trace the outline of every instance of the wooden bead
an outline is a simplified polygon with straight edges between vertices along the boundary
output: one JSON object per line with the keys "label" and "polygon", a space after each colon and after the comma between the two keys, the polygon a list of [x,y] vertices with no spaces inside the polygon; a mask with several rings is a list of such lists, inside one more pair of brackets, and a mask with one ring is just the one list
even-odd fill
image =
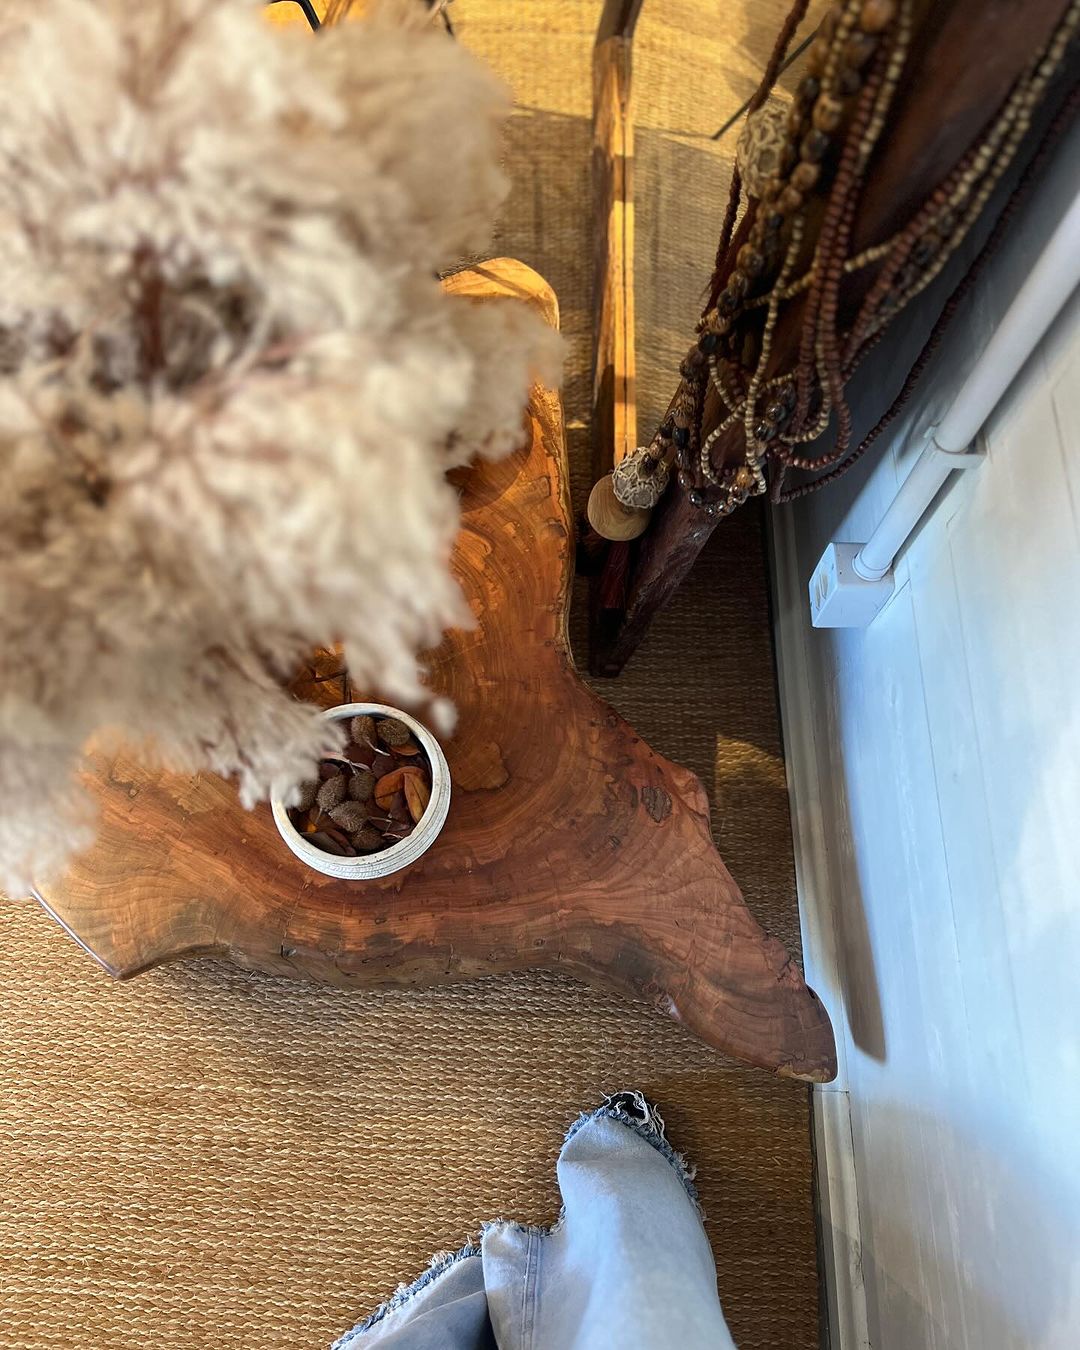
{"label": "wooden bead", "polygon": [[788,133],[792,136],[796,136],[801,129],[804,121],[804,114],[802,106],[797,102],[792,104],[788,111],[786,119],[786,126]]}
{"label": "wooden bead", "polygon": [[803,193],[809,192],[816,184],[820,176],[821,170],[819,164],[803,161],[798,164],[792,172],[790,182],[792,187]]}
{"label": "wooden bead", "polygon": [[829,137],[819,130],[813,129],[806,134],[799,146],[801,158],[805,161],[813,163],[819,162],[823,158],[829,147]]}
{"label": "wooden bead", "polygon": [[842,55],[844,65],[854,70],[860,70],[870,59],[877,47],[878,41],[876,37],[867,33],[855,32],[849,39],[845,45]]}
{"label": "wooden bead", "polygon": [[745,296],[748,285],[747,277],[738,268],[729,276],[725,288],[726,292],[734,296],[737,301],[741,301]]}
{"label": "wooden bead", "polygon": [[798,87],[796,98],[805,105],[811,105],[820,92],[820,80],[813,76],[808,75],[803,78]]}
{"label": "wooden bead", "polygon": [[819,77],[823,74],[827,64],[830,47],[830,42],[826,38],[818,36],[810,46],[807,58],[807,69],[810,74]]}
{"label": "wooden bead", "polygon": [[850,97],[858,91],[862,84],[862,78],[859,72],[846,66],[841,66],[836,75],[836,92],[844,97]]}
{"label": "wooden bead", "polygon": [[892,21],[895,16],[896,10],[895,0],[865,0],[859,15],[859,27],[866,33],[877,34],[882,32]]}
{"label": "wooden bead", "polygon": [[843,15],[843,6],[834,4],[826,13],[818,29],[818,34],[831,41],[836,32]]}
{"label": "wooden bead", "polygon": [[840,100],[831,95],[824,94],[819,97],[815,103],[812,116],[813,125],[817,130],[828,133],[837,129],[843,117],[844,105]]}
{"label": "wooden bead", "polygon": [[787,411],[786,407],[780,400],[775,400],[765,408],[765,418],[771,423],[776,425],[783,421]]}
{"label": "wooden bead", "polygon": [[723,314],[728,315],[733,315],[738,306],[738,298],[726,289],[719,296],[718,303],[718,307]]}
{"label": "wooden bead", "polygon": [[791,215],[798,211],[803,205],[803,196],[795,187],[788,185],[781,194],[777,204],[780,210],[786,215]]}
{"label": "wooden bead", "polygon": [[739,267],[748,277],[755,278],[759,276],[764,269],[765,261],[763,255],[756,249],[747,243],[738,250],[737,261]]}
{"label": "wooden bead", "polygon": [[741,466],[736,473],[734,481],[737,488],[745,490],[753,486],[754,478],[753,472],[747,466]]}

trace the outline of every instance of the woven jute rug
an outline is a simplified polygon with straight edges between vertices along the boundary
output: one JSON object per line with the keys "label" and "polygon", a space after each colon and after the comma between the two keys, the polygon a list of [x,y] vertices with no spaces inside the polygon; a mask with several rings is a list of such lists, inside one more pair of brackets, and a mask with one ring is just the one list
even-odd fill
{"label": "woven jute rug", "polygon": [[[651,1011],[549,975],[519,975],[427,992],[344,993],[262,978],[200,960],[115,985],[31,903],[0,909],[0,1346],[5,1350],[120,1350],[151,1343],[159,1350],[302,1350],[324,1345],[441,1249],[456,1247],[488,1217],[551,1221],[558,1207],[553,1165],[565,1127],[605,1091],[636,1085],[661,1102],[672,1141],[695,1161],[725,1310],[740,1347],[798,1350],[817,1344],[817,1294],[807,1091],[727,1062]],[[747,512],[726,524],[623,678],[602,690],[657,749],[696,770],[711,792],[718,843],[757,916],[795,951],[799,944],[790,837],[774,694],[759,517]],[[782,14],[779,3],[646,3],[638,34],[638,344],[643,428],[665,402],[678,359],[690,338],[730,169],[731,140],[708,137],[753,89]],[[568,0],[456,0],[457,34],[505,73],[519,99],[508,146],[514,189],[499,245],[544,272],[559,293],[570,349],[566,401],[578,493],[587,490],[591,241],[588,209],[589,51],[600,6]]]}

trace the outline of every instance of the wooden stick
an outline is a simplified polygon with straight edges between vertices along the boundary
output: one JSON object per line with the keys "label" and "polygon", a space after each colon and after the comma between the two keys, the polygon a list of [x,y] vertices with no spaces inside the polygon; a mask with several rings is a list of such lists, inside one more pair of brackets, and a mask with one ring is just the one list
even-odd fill
{"label": "wooden stick", "polygon": [[630,573],[629,541],[644,533],[651,513],[624,507],[613,495],[610,470],[637,447],[635,364],[632,54],[633,32],[643,0],[606,0],[593,48],[593,179],[595,242],[594,360],[592,430],[594,486],[586,510],[590,539],[583,541],[587,551],[605,555],[604,578],[595,577],[590,589],[591,648],[605,645],[603,636],[616,630],[625,602],[626,580]]}
{"label": "wooden stick", "polygon": [[593,51],[593,181],[596,236],[593,419],[592,427],[595,465],[599,476],[637,447],[634,341],[633,259],[634,243],[632,83],[632,37],[642,0],[606,0]]}

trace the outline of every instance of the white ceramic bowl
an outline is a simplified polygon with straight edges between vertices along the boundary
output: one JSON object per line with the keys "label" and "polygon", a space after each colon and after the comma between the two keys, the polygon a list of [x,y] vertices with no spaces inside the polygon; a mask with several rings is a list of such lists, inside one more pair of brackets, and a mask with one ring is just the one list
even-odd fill
{"label": "white ceramic bowl", "polygon": [[321,873],[341,879],[368,880],[397,872],[415,861],[431,846],[443,827],[449,808],[451,789],[449,768],[441,746],[426,728],[404,711],[377,703],[347,703],[325,711],[320,715],[331,720],[345,720],[364,714],[394,717],[403,721],[426,753],[431,767],[432,785],[429,805],[413,832],[406,839],[379,852],[352,857],[331,854],[310,843],[294,829],[282,800],[286,785],[276,787],[271,797],[271,809],[276,826],[288,848],[301,860]]}

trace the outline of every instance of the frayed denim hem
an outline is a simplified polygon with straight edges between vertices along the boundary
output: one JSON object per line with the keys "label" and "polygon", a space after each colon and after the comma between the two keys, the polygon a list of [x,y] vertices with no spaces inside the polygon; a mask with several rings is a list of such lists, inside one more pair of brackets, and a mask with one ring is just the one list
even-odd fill
{"label": "frayed denim hem", "polygon": [[704,1218],[694,1181],[696,1170],[682,1154],[673,1149],[666,1137],[664,1120],[655,1104],[650,1102],[639,1090],[624,1090],[605,1097],[604,1104],[591,1113],[581,1115],[568,1130],[564,1139],[564,1147],[584,1125],[595,1119],[607,1117],[618,1121],[652,1145],[675,1171],[699,1217]]}
{"label": "frayed denim hem", "polygon": [[346,1350],[355,1339],[373,1327],[387,1316],[411,1301],[413,1297],[463,1259],[482,1255],[480,1245],[468,1242],[455,1252],[445,1251],[433,1256],[427,1268],[410,1284],[401,1284],[391,1297],[378,1306],[369,1316],[345,1333],[332,1344],[331,1350]]}
{"label": "frayed denim hem", "polygon": [[[584,1126],[596,1119],[609,1118],[617,1121],[650,1144],[674,1170],[699,1217],[703,1215],[694,1181],[695,1169],[667,1140],[664,1121],[657,1107],[638,1090],[624,1090],[606,1096],[602,1105],[594,1111],[580,1115],[567,1130],[563,1142],[564,1147]],[[348,1350],[354,1340],[409,1302],[420,1292],[461,1260],[482,1255],[482,1247],[477,1243],[469,1241],[455,1252],[446,1251],[435,1254],[427,1267],[410,1285],[403,1284],[368,1316],[334,1342],[330,1350]],[[487,1233],[490,1229],[511,1227],[517,1231],[544,1238],[558,1231],[565,1219],[565,1209],[561,1208],[556,1221],[550,1225],[524,1225],[501,1219],[490,1220],[482,1225],[481,1233]]]}

